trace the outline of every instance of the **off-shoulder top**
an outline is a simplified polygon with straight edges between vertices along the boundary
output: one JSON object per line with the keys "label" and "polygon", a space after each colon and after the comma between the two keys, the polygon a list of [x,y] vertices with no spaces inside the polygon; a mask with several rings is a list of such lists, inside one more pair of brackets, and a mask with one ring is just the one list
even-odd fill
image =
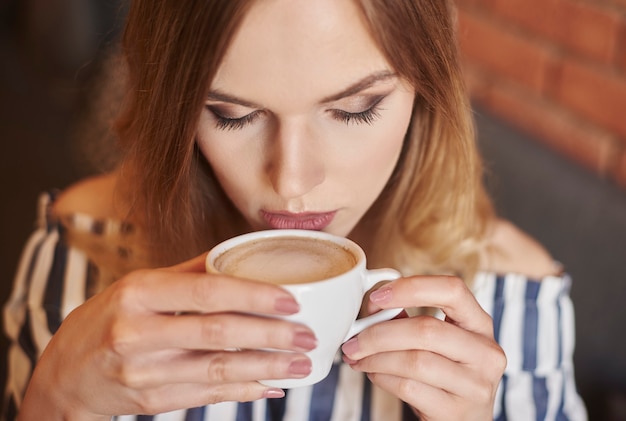
{"label": "off-shoulder top", "polygon": [[[516,273],[502,274],[479,272],[473,283],[473,291],[479,303],[493,317],[495,338],[507,354],[507,367],[498,389],[493,414],[494,420],[587,420],[585,407],[576,389],[573,364],[574,336],[574,312],[569,294],[571,279],[566,274],[535,280]],[[64,227],[51,217],[49,211],[54,195],[47,193],[40,196],[38,225],[25,246],[16,272],[12,294],[4,308],[4,330],[10,341],[8,352],[8,374],[5,387],[2,418],[8,421],[16,418],[23,395],[36,362],[52,336],[69,313],[89,297],[96,267],[82,251],[67,245]],[[288,390],[284,398],[243,403],[227,402],[155,415],[121,415],[112,418],[118,421],[279,421],[284,420],[395,421],[416,419],[407,405],[371,384],[365,376],[352,370],[338,358],[328,378],[313,386]],[[77,215],[74,222],[76,228],[96,236],[125,228],[123,224]]]}

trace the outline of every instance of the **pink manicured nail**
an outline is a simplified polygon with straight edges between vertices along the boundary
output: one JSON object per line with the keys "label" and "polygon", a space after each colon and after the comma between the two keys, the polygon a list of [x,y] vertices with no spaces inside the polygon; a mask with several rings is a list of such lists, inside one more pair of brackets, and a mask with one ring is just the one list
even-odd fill
{"label": "pink manicured nail", "polygon": [[295,334],[293,340],[293,345],[303,350],[308,351],[313,350],[317,345],[317,340],[313,333],[306,331],[300,331]]}
{"label": "pink manicured nail", "polygon": [[351,359],[344,354],[342,357],[342,360],[347,364],[352,365],[356,363],[357,361]]}
{"label": "pink manicured nail", "polygon": [[282,398],[285,396],[285,392],[281,389],[277,389],[271,388],[273,389],[268,389],[264,391],[263,396],[265,398],[271,399],[278,398]]}
{"label": "pink manicured nail", "polygon": [[354,337],[342,345],[342,350],[346,355],[350,355],[355,353],[358,352],[359,348],[358,338]]}
{"label": "pink manicured nail", "polygon": [[312,362],[308,359],[299,359],[292,362],[289,366],[289,373],[295,375],[307,375],[311,373],[312,369]]}
{"label": "pink manicured nail", "polygon": [[300,309],[299,305],[293,298],[287,297],[281,297],[276,299],[274,308],[277,311],[284,314],[292,314],[297,313]]}
{"label": "pink manicured nail", "polygon": [[392,288],[387,286],[386,286],[372,292],[370,295],[370,301],[377,304],[385,303],[390,301],[392,297]]}

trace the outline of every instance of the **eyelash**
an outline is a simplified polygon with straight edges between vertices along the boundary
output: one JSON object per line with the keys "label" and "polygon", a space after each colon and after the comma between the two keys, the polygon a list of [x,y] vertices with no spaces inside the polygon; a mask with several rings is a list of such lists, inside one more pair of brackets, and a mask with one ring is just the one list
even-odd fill
{"label": "eyelash", "polygon": [[354,113],[350,113],[345,111],[339,110],[332,110],[334,118],[345,123],[346,125],[350,125],[351,123],[358,124],[366,124],[370,125],[380,117],[380,112],[381,108],[379,106],[382,101],[387,95],[381,95],[373,102],[369,108],[361,112]]}
{"label": "eyelash", "polygon": [[350,125],[351,123],[358,124],[362,124],[364,123],[370,125],[380,117],[380,110],[376,104],[370,108],[364,111],[356,113],[351,113],[340,110],[332,110],[334,118],[345,123],[346,125]]}
{"label": "eyelash", "polygon": [[216,118],[216,128],[220,130],[238,130],[243,128],[247,125],[252,123],[259,115],[260,111],[255,111],[240,118],[229,118],[221,116],[211,109]]}
{"label": "eyelash", "polygon": [[[380,111],[379,104],[385,97],[381,97],[374,102],[370,108],[361,112],[353,113],[340,110],[330,110],[330,111],[335,119],[349,125],[352,123],[357,124],[366,124],[370,125],[380,117]],[[210,107],[208,107],[216,118],[216,128],[220,130],[239,130],[252,123],[263,111],[255,111],[249,114],[239,118],[230,118],[219,115],[215,110]]]}

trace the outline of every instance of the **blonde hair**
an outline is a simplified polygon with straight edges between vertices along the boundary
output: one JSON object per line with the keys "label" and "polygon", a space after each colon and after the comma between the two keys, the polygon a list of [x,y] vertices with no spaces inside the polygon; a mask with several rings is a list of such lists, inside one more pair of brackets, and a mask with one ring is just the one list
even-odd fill
{"label": "blonde hair", "polygon": [[[171,264],[199,254],[219,241],[250,229],[226,196],[208,164],[195,145],[195,132],[208,85],[251,2],[246,0],[213,1],[199,0],[134,0],[130,8],[123,44],[128,63],[129,87],[125,108],[117,127],[125,157],[121,166],[123,193],[131,207],[130,218],[143,233],[144,248],[150,251],[152,265]],[[492,208],[481,181],[482,167],[476,146],[472,119],[458,58],[451,4],[440,0],[358,0],[358,4],[375,40],[396,72],[412,84],[416,91],[413,115],[398,164],[384,190],[354,231],[369,255],[372,266],[396,266],[406,273],[451,272],[470,277],[477,270],[479,252],[488,222],[493,218]]]}
{"label": "blonde hair", "polygon": [[384,194],[360,224],[378,228],[368,244],[370,259],[377,265],[392,265],[401,269],[407,274],[444,272],[459,274],[470,280],[478,268],[479,258],[488,224],[494,217],[492,206],[482,183],[482,163],[476,147],[474,127],[468,96],[465,89],[457,45],[453,6],[450,2],[422,0],[387,2],[376,0],[361,0],[360,4],[372,34],[396,71],[414,86],[416,95],[411,125],[407,134],[404,152]]}

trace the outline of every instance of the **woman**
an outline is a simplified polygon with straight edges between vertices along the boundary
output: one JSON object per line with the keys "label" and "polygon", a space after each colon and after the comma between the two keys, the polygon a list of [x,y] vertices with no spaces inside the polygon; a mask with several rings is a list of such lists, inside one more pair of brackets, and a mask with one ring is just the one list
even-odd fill
{"label": "woman", "polygon": [[[450,5],[438,0],[385,1],[317,0],[212,1],[136,0],[131,7],[123,43],[129,72],[127,100],[117,126],[124,158],[114,172],[73,185],[57,198],[43,195],[43,223],[27,245],[7,312],[7,331],[14,342],[10,351],[9,410],[23,419],[135,419],[124,414],[161,414],[154,419],[193,420],[299,419],[380,420],[585,419],[585,412],[573,383],[571,303],[567,295],[569,282],[542,247],[508,223],[497,219],[481,185],[481,167],[474,144],[470,111],[460,75]],[[307,376],[311,364],[303,353],[315,347],[317,341],[308,328],[253,315],[291,314],[299,310],[293,298],[278,287],[203,273],[203,254],[215,243],[242,232],[269,228],[317,229],[353,238],[364,247],[373,266],[396,266],[407,276],[372,293],[363,311],[403,306],[415,315],[374,325],[343,345],[343,356],[327,379],[312,387],[285,391],[260,385],[257,379]],[[291,352],[263,353],[261,348],[275,348]]]}

